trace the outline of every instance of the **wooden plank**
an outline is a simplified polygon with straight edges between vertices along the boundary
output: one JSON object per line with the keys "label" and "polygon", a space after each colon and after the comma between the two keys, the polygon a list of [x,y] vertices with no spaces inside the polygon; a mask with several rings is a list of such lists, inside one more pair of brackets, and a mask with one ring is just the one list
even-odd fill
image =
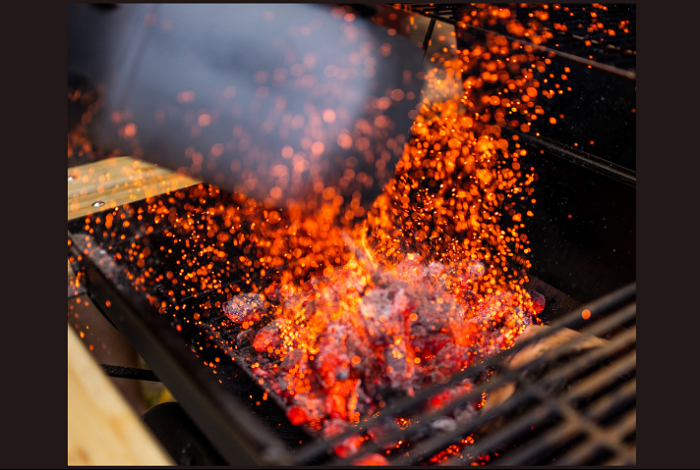
{"label": "wooden plank", "polygon": [[[174,465],[173,461],[96,362],[69,325],[68,370],[68,465]],[[130,157],[117,157],[68,169],[68,220],[161,194],[200,183],[193,179]],[[70,290],[77,277],[68,263],[69,296],[79,294]],[[97,200],[106,203],[100,207],[92,206]]]}
{"label": "wooden plank", "polygon": [[[68,169],[68,220],[109,209],[122,205],[197,184],[201,181],[171,171],[130,157],[115,157],[112,158]],[[92,205],[99,202],[105,203],[99,207]]]}
{"label": "wooden plank", "polygon": [[68,330],[68,465],[174,465],[171,458],[111,383],[69,325]]}

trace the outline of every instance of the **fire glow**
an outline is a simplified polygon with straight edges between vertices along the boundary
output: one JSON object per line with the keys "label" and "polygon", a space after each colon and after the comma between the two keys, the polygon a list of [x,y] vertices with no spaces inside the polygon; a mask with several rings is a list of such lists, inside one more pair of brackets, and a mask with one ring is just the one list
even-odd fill
{"label": "fire glow", "polygon": [[[504,36],[493,36],[470,50],[432,57],[437,66],[426,75],[427,92],[394,176],[361,225],[333,223],[319,231],[318,220],[338,219],[333,207],[323,203],[317,217],[304,220],[299,224],[310,232],[311,251],[321,254],[330,248],[343,256],[325,265],[321,275],[304,276],[313,258],[285,271],[280,282],[270,284],[259,293],[238,295],[222,307],[231,322],[242,325],[237,347],[250,344],[257,353],[252,373],[287,403],[287,415],[292,423],[321,430],[328,438],[373,415],[395,396],[413,395],[416,389],[448,381],[451,375],[488,356],[509,347],[543,306],[541,297],[536,306],[523,286],[530,263],[520,255],[529,253],[523,219],[533,212],[522,208],[531,203],[531,185],[536,179],[534,168],[524,169],[518,160],[526,154],[514,135],[515,151],[501,133],[507,125],[528,133],[530,121],[544,113],[534,98],[554,93],[541,87],[528,63],[540,68],[546,65],[532,54],[532,47],[509,43]],[[433,397],[426,406],[436,410],[474,385],[468,380]],[[348,439],[334,449],[340,457],[349,457],[358,450],[363,438]],[[484,400],[455,411],[449,419],[460,421],[474,416]],[[509,18],[503,10],[491,8],[468,20],[473,24],[495,17]],[[543,42],[536,32],[508,24],[512,34],[532,35]],[[300,247],[294,249],[294,258],[303,259]]]}
{"label": "fire glow", "polygon": [[[510,9],[484,5],[462,18],[463,26],[503,25],[511,37],[527,39],[522,42],[492,33],[464,50],[444,50],[430,59],[436,66],[426,74],[426,93],[392,178],[367,214],[358,203],[343,213],[338,188],[315,185],[308,201],[295,201],[286,211],[272,210],[263,204],[234,194],[227,204],[204,204],[220,196],[217,187],[200,185],[189,190],[202,206],[185,205],[185,212],[178,213],[174,202],[186,198],[183,190],[164,198],[149,198],[146,213],[154,219],[143,235],[118,255],[146,270],[144,275],[129,275],[137,290],[150,283],[166,285],[164,300],[151,298],[165,314],[174,302],[176,291],[183,297],[211,290],[226,296],[227,301],[203,304],[176,315],[196,325],[205,325],[206,317],[225,314],[228,321],[195,344],[200,351],[214,340],[234,333],[237,341],[222,352],[233,358],[246,347],[245,361],[268,393],[274,393],[286,403],[289,421],[332,436],[377,414],[392,399],[438,383],[446,383],[451,375],[510,346],[544,307],[542,296],[526,292],[529,242],[523,228],[533,213],[532,183],[538,180],[534,169],[520,163],[526,154],[516,134],[506,134],[507,128],[528,134],[531,122],[540,118],[556,126],[556,117],[547,118],[539,101],[563,92],[553,77],[542,82],[534,78],[536,71],[543,73],[551,61],[538,55],[534,47],[553,37],[535,19],[546,19],[548,6],[533,10],[527,27],[512,18]],[[127,215],[141,221],[144,215],[124,206],[105,213],[102,236],[116,238],[117,225],[128,229]],[[392,431],[378,428],[346,440],[334,450],[341,457],[353,456],[363,441]],[[425,406],[437,410],[460,394],[469,392],[474,384],[467,380],[432,397]],[[148,257],[154,255],[172,257],[182,269],[149,279]],[[458,422],[475,416],[487,397],[456,410],[448,419]],[[147,238],[161,222],[173,225],[163,231],[170,244],[148,246]],[[337,144],[358,149],[353,159],[363,158],[365,140],[344,134]],[[100,222],[99,215],[86,218],[86,230],[92,235]],[[336,113],[330,109],[323,112],[324,122],[334,122]],[[235,275],[243,280],[238,285],[227,285],[224,280]],[[390,138],[385,147],[392,150],[403,143]],[[325,150],[313,144],[309,151],[318,156]],[[366,462],[385,463],[377,453]],[[410,416],[397,421],[399,428],[408,424]],[[69,139],[69,150],[83,141]],[[400,441],[385,453],[409,444]],[[386,162],[380,158],[376,168],[382,171]],[[458,452],[453,445],[444,454]],[[475,442],[468,436],[461,445]]]}

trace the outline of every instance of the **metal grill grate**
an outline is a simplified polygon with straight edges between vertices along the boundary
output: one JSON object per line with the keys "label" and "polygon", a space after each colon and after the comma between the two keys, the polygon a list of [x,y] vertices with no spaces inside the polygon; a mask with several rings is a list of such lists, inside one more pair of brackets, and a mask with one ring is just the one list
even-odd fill
{"label": "metal grill grate", "polygon": [[[430,436],[399,452],[392,452],[391,465],[410,465],[428,462],[431,458],[451,445],[459,444],[466,436],[473,435],[475,442],[448,458],[443,464],[462,465],[478,459],[499,465],[523,465],[546,464],[568,465],[603,464],[608,460],[633,465],[636,459],[636,288],[633,284],[584,307],[592,312],[591,318],[583,320],[579,309],[552,324],[549,330],[532,338],[502,355],[478,366],[472,366],[443,385],[419,392],[414,398],[393,404],[383,411],[382,415],[330,440],[315,444],[299,452],[294,460],[296,464],[317,463],[319,458],[329,454],[333,446],[355,433],[363,431],[383,420],[394,418],[421,407],[422,402],[439,391],[467,377],[474,378],[488,368],[495,371],[493,378],[441,409],[412,419],[416,424],[364,446],[360,454],[346,459],[334,459],[331,464],[346,465],[369,452],[381,452],[387,443],[411,440],[411,434],[420,434],[426,423],[480,397],[482,392],[496,389],[511,381],[517,382],[517,392],[500,406],[490,409],[474,419],[458,425],[456,429]],[[567,328],[581,327],[583,322],[584,326],[580,335],[520,368],[510,369],[503,361],[525,347]],[[572,349],[594,335],[609,340],[604,346],[580,354],[572,354]]]}
{"label": "metal grill grate", "polygon": [[[545,30],[550,31],[555,37],[544,45],[535,47],[540,50],[630,79],[636,79],[636,8],[635,4],[615,5],[606,5],[607,10],[596,9],[588,5],[573,4],[563,6],[558,9],[552,8],[548,9],[549,19],[540,22]],[[448,23],[456,27],[463,14],[468,13],[477,7],[459,4],[406,4],[403,9],[418,13],[432,19]],[[516,18],[524,24],[533,21],[532,12],[542,7],[529,7],[505,5],[512,8]],[[617,33],[613,37],[604,29],[588,30],[592,22],[601,23],[607,28],[615,27]],[[482,33],[495,32],[509,36],[496,28],[486,29],[468,26],[469,30]],[[598,16],[592,21],[591,12]],[[510,38],[522,42],[523,38]],[[624,28],[618,26],[625,21]],[[622,29],[627,29],[628,33],[623,33]],[[426,43],[431,32],[426,37]]]}
{"label": "metal grill grate", "polygon": [[[291,445],[304,438],[302,429],[287,424],[277,427],[284,414],[269,401],[265,412],[273,419],[274,433],[242,426],[241,418],[249,393],[256,393],[257,381],[242,385],[249,373],[243,360],[221,364],[215,377],[201,366],[201,360],[214,361],[217,349],[198,348],[199,359],[182,347],[184,341],[209,336],[211,323],[222,319],[215,310],[200,324],[189,322],[181,313],[199,307],[204,303],[214,304],[239,277],[222,269],[222,291],[203,292],[179,298],[161,313],[150,307],[146,297],[169,299],[157,282],[132,289],[130,279],[149,271],[151,280],[174,269],[173,261],[165,253],[140,267],[136,263],[139,246],[172,246],[174,258],[197,248],[187,248],[179,235],[165,236],[173,227],[145,235],[144,230],[159,211],[149,211],[144,201],[115,210],[133,224],[120,224],[109,233],[99,224],[87,234],[83,219],[69,224],[74,260],[82,253],[91,295],[96,305],[105,305],[109,299],[113,307],[104,311],[151,365],[188,411],[230,463],[237,461],[236,452],[248,451],[256,462],[308,464],[326,463],[347,464],[370,452],[384,453],[386,444],[402,440],[404,445],[387,456],[392,465],[426,463],[447,447],[473,435],[474,443],[461,449],[445,463],[462,464],[479,459],[501,464],[560,463],[601,463],[607,459],[625,463],[634,462],[636,441],[636,326],[635,285],[628,287],[579,308],[551,324],[545,331],[502,354],[453,376],[448,383],[417,392],[415,396],[390,403],[380,415],[330,440],[319,440],[303,445]],[[471,401],[480,399],[482,392],[492,393],[507,382],[516,384],[515,393],[501,405],[485,410],[446,432],[429,427],[434,420]],[[379,423],[399,417],[410,418],[413,424],[375,441],[366,441],[359,454],[345,460],[335,458],[333,449],[341,440]],[[178,192],[170,203],[181,209],[193,208],[192,221],[214,217],[209,210],[226,202],[226,195],[195,187]],[[550,337],[564,328],[578,330],[582,335],[519,368],[509,369],[507,359],[540,339]],[[424,402],[436,393],[465,378],[476,379],[488,372],[491,379],[479,383],[467,394],[432,413],[422,412]],[[571,354],[571,347],[593,336],[607,339],[605,346]],[[262,407],[249,406],[257,417],[256,429],[263,425]],[[229,436],[249,435],[239,447],[233,446]],[[188,236],[190,240],[204,235],[205,225]],[[584,321],[580,313],[586,307],[593,315]],[[185,287],[192,284],[175,272]],[[240,405],[233,406],[234,395],[242,399]],[[274,434],[281,428],[288,436]],[[225,388],[217,383],[221,378]]]}

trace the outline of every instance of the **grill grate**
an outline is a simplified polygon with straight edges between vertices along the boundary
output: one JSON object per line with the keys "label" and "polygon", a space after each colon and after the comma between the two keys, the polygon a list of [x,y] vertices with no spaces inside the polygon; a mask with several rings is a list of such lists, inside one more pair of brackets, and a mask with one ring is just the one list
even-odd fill
{"label": "grill grate", "polygon": [[[547,332],[532,338],[501,356],[472,367],[453,377],[449,383],[419,392],[415,398],[389,406],[381,416],[339,436],[302,450],[295,459],[295,464],[304,464],[330,452],[333,446],[354,433],[365,430],[380,421],[419,408],[428,397],[466,377],[474,377],[487,368],[493,368],[496,372],[493,378],[440,410],[413,418],[417,423],[364,446],[361,453],[350,458],[333,460],[331,464],[346,465],[369,452],[381,452],[384,444],[404,440],[434,418],[444,415],[461,405],[478,398],[483,391],[494,390],[512,380],[517,381],[517,392],[501,406],[491,409],[474,419],[459,425],[455,430],[434,435],[390,459],[391,465],[410,465],[424,463],[448,446],[460,443],[466,436],[475,435],[475,443],[466,447],[443,463],[450,465],[463,465],[482,457],[498,465],[527,465],[542,464],[575,465],[604,463],[606,457],[630,464],[636,461],[636,319],[635,286],[629,286],[584,307],[592,311],[592,318],[583,321],[579,308],[553,324]],[[588,323],[579,336],[520,368],[511,370],[504,364],[504,359],[516,353],[524,347],[565,328],[580,327],[581,322]],[[567,359],[567,350],[593,336],[608,338],[607,345]],[[540,367],[560,363],[557,367],[551,367],[540,377],[531,377]]]}
{"label": "grill grate", "polygon": [[[537,49],[630,79],[636,79],[636,8],[635,4],[613,5],[606,5],[607,10],[596,9],[588,5],[573,5],[548,9],[549,19],[540,22],[545,30],[549,31],[555,36],[543,46],[535,46]],[[456,26],[462,15],[476,9],[476,7],[460,4],[406,4],[404,9]],[[511,8],[514,6],[503,4],[510,7],[519,21],[526,24],[534,19],[528,15],[542,6]],[[597,14],[595,23],[602,23],[607,29],[588,30],[592,22],[591,11]],[[496,29],[483,29],[469,26],[469,30],[482,33],[498,31]],[[615,29],[615,35],[611,36],[608,32],[611,27]],[[521,38],[509,38],[522,42],[526,42]],[[624,28],[620,27],[621,22],[625,22]],[[430,30],[426,38],[426,43],[430,34]],[[624,33],[623,29],[629,30]]]}
{"label": "grill grate", "polygon": [[[289,436],[275,436],[257,430],[253,437],[258,448],[247,451],[255,453],[257,462],[306,464],[329,463],[345,465],[370,452],[382,452],[386,443],[415,440],[387,457],[393,465],[425,463],[448,446],[460,443],[467,435],[475,438],[474,444],[466,446],[444,463],[457,464],[488,458],[490,463],[599,463],[607,459],[618,462],[634,462],[636,441],[636,352],[636,289],[634,284],[565,315],[540,334],[506,352],[454,375],[448,383],[417,392],[415,397],[399,400],[384,408],[381,415],[329,440],[319,440],[299,446],[290,445],[309,437],[286,421],[283,413],[270,402],[265,412],[276,421]],[[82,218],[68,225],[75,259],[80,253],[89,271],[90,293],[96,305],[104,305],[109,298],[114,307],[104,310],[152,366],[230,463],[235,462],[230,443],[222,450],[224,429],[232,435],[242,432],[239,417],[229,423],[227,411],[210,427],[212,419],[202,414],[202,400],[213,400],[207,406],[226,406],[236,394],[244,406],[252,389],[241,385],[250,372],[242,359],[220,365],[216,377],[202,368],[201,361],[209,363],[223,352],[221,337],[219,349],[202,347],[213,323],[225,320],[215,311],[202,310],[202,305],[226,299],[226,293],[240,278],[239,273],[222,270],[221,287],[175,298],[154,281],[131,289],[132,280],[148,272],[151,280],[171,270],[184,290],[197,287],[180,274],[169,256],[150,257],[142,267],[137,266],[138,254],[147,245],[155,252],[159,246],[173,247],[173,259],[197,248],[186,246],[184,239],[195,240],[205,236],[205,223],[198,227],[197,220],[215,222],[219,218],[211,213],[216,206],[231,203],[226,194],[199,186],[179,191],[161,202],[139,202],[112,211],[132,224],[118,224],[108,233],[102,221],[86,231]],[[511,398],[448,431],[436,432],[425,427],[434,420],[510,381],[518,387]],[[410,417],[413,424],[378,441],[366,441],[359,454],[347,459],[334,458],[333,447],[345,438],[394,417]],[[518,369],[509,369],[506,359],[539,339],[550,336],[565,327],[581,331],[581,336]],[[472,391],[437,411],[416,416],[426,399],[464,378],[482,377],[491,372],[490,380],[474,387]],[[174,214],[189,207],[193,233],[180,234],[168,224],[157,232],[145,233],[160,214]],[[608,344],[582,353],[568,354],[570,347],[594,336],[605,338]],[[146,296],[169,302],[165,310],[150,312]],[[198,350],[199,359],[188,362],[181,356],[192,354],[181,347],[184,339],[193,351]],[[184,313],[193,310],[205,316],[201,322],[191,322]],[[248,408],[264,422],[263,410],[249,404]],[[199,398],[190,397],[192,386],[206,392]],[[581,319],[583,307],[593,312],[588,320]],[[180,351],[173,359],[162,350]],[[213,377],[221,380],[225,388],[214,382]],[[124,300],[116,310],[118,295]],[[185,375],[170,370],[189,370]],[[149,338],[140,336],[149,328]]]}

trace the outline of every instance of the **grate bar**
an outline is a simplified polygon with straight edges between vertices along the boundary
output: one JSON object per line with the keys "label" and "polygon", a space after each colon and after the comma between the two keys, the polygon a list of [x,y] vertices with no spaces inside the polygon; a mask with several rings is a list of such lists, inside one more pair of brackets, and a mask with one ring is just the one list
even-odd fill
{"label": "grate bar", "polygon": [[605,448],[614,449],[616,454],[620,455],[624,453],[624,448],[620,448],[620,440],[636,429],[636,409],[627,414],[621,423],[614,428],[608,429],[604,429],[592,438],[571,452],[562,457],[557,463],[557,465],[567,466],[585,464],[596,449]]}
{"label": "grate bar", "polygon": [[627,448],[622,452],[613,457],[609,460],[602,464],[605,466],[629,466],[636,465],[636,445],[632,445]]}
{"label": "grate bar", "polygon": [[[459,461],[464,459],[464,457],[477,456],[485,453],[496,445],[509,439],[524,431],[528,428],[549,418],[558,413],[552,403],[546,403],[522,416],[514,422],[504,427],[475,444],[466,448],[457,456],[455,456],[445,462],[445,465],[464,465]],[[467,449],[470,452],[466,453]]]}
{"label": "grate bar", "polygon": [[[575,436],[582,431],[576,423],[569,421],[564,425],[547,431],[543,436],[539,437],[537,442],[531,443],[508,455],[507,460],[499,461],[499,465],[510,465],[514,466],[527,464],[532,458],[540,454],[549,448]],[[587,410],[589,419],[598,420],[611,410],[628,401],[636,395],[636,380],[634,379],[611,394],[605,396],[597,401]]]}
{"label": "grate bar", "polygon": [[[602,318],[584,331],[576,338],[561,346],[561,348],[569,348],[590,337],[605,332],[636,315],[636,308],[627,308],[606,317],[599,315],[635,295],[637,286],[631,284],[596,300],[586,306],[592,313],[591,320],[582,320],[578,309],[551,324],[549,329],[532,337],[509,350],[504,354],[513,354],[525,347],[538,341],[554,333],[560,329],[582,321],[587,321]],[[398,401],[386,408],[381,415],[330,439],[316,442],[301,450],[295,457],[294,462],[299,465],[324,455],[334,446],[350,436],[360,433],[390,417],[409,411],[439,391],[466,378],[471,378],[479,374],[487,367],[503,368],[501,358],[497,356],[477,365],[471,366],[461,373],[453,375],[450,381],[442,385],[422,390],[416,393],[415,397]],[[507,381],[517,380],[517,374],[528,368],[537,366],[555,357],[557,349],[544,354],[537,359],[516,370],[505,369],[504,373],[490,382],[480,385],[467,394],[453,401],[445,407],[432,413],[415,418],[421,422],[441,415],[475,398],[488,388],[494,389]],[[386,442],[405,436],[405,432],[398,431],[386,437],[380,442]]]}
{"label": "grate bar", "polygon": [[556,466],[562,466],[581,465],[585,464],[587,459],[590,459],[591,456],[596,450],[608,447],[605,443],[598,439],[593,438],[586,441],[556,461]]}
{"label": "grate bar", "polygon": [[[578,422],[573,421],[589,433],[598,431],[599,427],[596,423],[588,419],[579,413],[568,404],[583,395],[588,394],[607,385],[610,378],[614,378],[618,372],[626,369],[629,365],[636,366],[636,353],[631,353],[624,359],[610,369],[598,371],[584,383],[574,387],[565,394],[557,399],[550,402],[550,406],[557,406],[559,414],[567,418],[571,416],[575,418],[579,418]],[[521,422],[525,422],[527,417],[536,414],[540,414],[537,409],[529,411],[519,420],[504,427],[504,431],[491,436],[485,442],[492,442],[492,437],[498,435],[505,435],[510,436],[511,433],[505,433],[509,428],[513,428],[519,426]],[[544,399],[551,398],[550,394],[544,391],[536,384],[523,380],[522,382],[526,383],[526,389],[530,389],[537,395]],[[456,465],[460,464],[459,460],[464,457],[464,450],[459,456],[455,456],[446,463],[450,465]],[[480,442],[479,447],[473,446],[469,449],[478,449],[477,455],[487,451],[491,448],[485,447]],[[600,433],[605,432],[601,430]]]}
{"label": "grate bar", "polygon": [[560,143],[557,143],[543,137],[535,137],[514,129],[507,129],[508,132],[515,134],[538,150],[545,150],[551,154],[562,159],[589,169],[612,178],[630,186],[636,187],[636,172],[630,170],[601,158],[577,149],[567,148]]}
{"label": "grate bar", "polygon": [[617,435],[620,440],[624,439],[629,435],[636,430],[636,408],[629,412],[624,416],[620,422],[609,428],[609,432]]}
{"label": "grate bar", "polygon": [[[621,440],[623,438],[636,427],[636,410],[628,414],[634,421],[633,423],[625,422],[624,425],[628,427],[631,426],[631,430],[626,434],[622,436],[609,429],[602,427],[585,414],[577,414],[575,409],[572,408],[569,402],[574,401],[577,395],[581,395],[581,387],[577,387],[570,392],[566,398],[557,400],[561,406],[571,418],[572,420],[577,418],[590,437],[590,439],[560,458],[564,460],[556,462],[559,465],[577,465],[584,464],[589,457],[596,449],[604,447],[611,449],[618,453],[623,452]],[[607,386],[607,380],[614,377],[618,371],[613,371],[613,373],[604,370],[597,373],[592,381],[601,387]],[[636,353],[633,359],[636,366]],[[593,393],[594,392],[592,390],[584,394]]]}
{"label": "grate bar", "polygon": [[[617,67],[599,62],[572,54],[530,42],[521,38],[516,38],[506,34],[498,34],[513,42],[517,42],[522,44],[531,46],[535,50],[557,56],[575,63],[581,64],[631,80],[636,82],[636,72],[628,70],[621,69]],[[455,28],[460,27],[457,21],[443,17],[420,10],[413,10],[428,18],[438,20],[453,25]],[[484,34],[496,34],[492,31],[466,24],[466,28]]]}
{"label": "grate bar", "polygon": [[392,461],[392,465],[404,466],[416,464],[427,456],[431,456],[436,452],[458,442],[475,429],[485,423],[514,408],[529,399],[533,397],[532,392],[526,391],[503,404],[503,406],[493,409],[479,416],[473,420],[459,424],[454,431],[440,434],[423,442],[419,445],[410,450],[410,452],[397,458]]}
{"label": "grate bar", "polygon": [[520,447],[517,451],[498,461],[498,465],[518,466],[525,465],[534,457],[540,455],[545,451],[555,446],[560,445],[562,442],[574,437],[582,432],[580,428],[574,423],[567,421],[563,425],[555,427],[549,430],[543,435],[537,438],[537,442],[532,442]]}
{"label": "grate bar", "polygon": [[616,362],[608,368],[601,370],[592,377],[587,378],[584,382],[573,387],[567,395],[568,401],[575,401],[591,394],[595,391],[604,386],[609,385],[620,376],[630,372],[636,368],[636,351],[632,351],[622,359]]}
{"label": "grate bar", "polygon": [[591,350],[571,363],[556,370],[550,373],[541,379],[541,384],[545,388],[567,378],[571,378],[572,375],[582,371],[603,359],[636,342],[636,327],[622,333],[605,345]]}
{"label": "grate bar", "polygon": [[[364,446],[363,450],[358,455],[353,456],[353,460],[358,457],[381,448],[385,444],[396,441],[414,432],[419,431],[421,427],[434,418],[439,417],[472,400],[481,396],[482,392],[508,381],[516,378],[516,370],[500,376],[494,381],[482,384],[474,388],[468,393],[454,400],[444,407],[438,410],[424,414],[414,418],[415,423],[402,430],[398,430],[377,441]],[[362,425],[356,427],[327,441],[327,445],[323,446],[326,451],[342,440],[350,436],[361,432],[401,412],[389,413],[369,420]],[[443,385],[423,390],[411,400],[407,409],[413,408],[449,384]],[[348,464],[349,460],[339,460],[343,464]],[[480,369],[475,373],[481,373]]]}
{"label": "grate bar", "polygon": [[622,404],[636,397],[636,379],[632,379],[617,390],[603,397],[602,397],[587,409],[587,413],[590,418],[598,420],[602,419],[605,415]]}
{"label": "grate bar", "polygon": [[423,44],[422,48],[423,56],[424,57],[426,56],[428,48],[431,42],[431,39],[434,28],[436,23],[436,19],[431,19],[429,24]]}
{"label": "grate bar", "polygon": [[[481,391],[488,389],[492,390],[511,378],[514,374],[518,375],[523,371],[555,358],[564,351],[593,335],[606,331],[611,326],[616,326],[620,321],[621,316],[625,321],[629,315],[636,315],[636,308],[632,306],[606,318],[590,327],[578,337],[555,350],[549,351],[536,360],[529,363],[518,369],[510,370],[506,368],[506,374],[499,376],[494,380],[477,388],[462,398],[454,401],[449,405],[441,409],[416,419],[421,422],[425,422],[435,417],[448,413],[458,406],[478,396]],[[457,430],[427,442],[416,451],[414,455],[399,459],[401,465],[407,465],[421,459],[424,452],[432,451],[440,449],[437,443],[449,445],[463,436],[470,431],[471,427],[467,426],[460,426]],[[383,445],[396,440],[406,435],[404,431],[396,431],[378,442],[366,447],[360,455],[379,449]],[[548,397],[548,393],[540,389],[539,397],[545,401]],[[599,374],[607,375],[607,371],[603,370]],[[571,411],[575,415],[576,411],[567,406]],[[616,341],[612,346],[618,346]],[[631,333],[625,333],[625,337]]]}

